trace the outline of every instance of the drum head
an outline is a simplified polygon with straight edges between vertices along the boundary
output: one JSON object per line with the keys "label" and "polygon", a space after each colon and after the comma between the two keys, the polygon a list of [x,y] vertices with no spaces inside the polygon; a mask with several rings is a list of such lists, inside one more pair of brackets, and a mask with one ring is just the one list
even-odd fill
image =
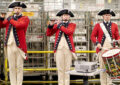
{"label": "drum head", "polygon": [[103,53],[102,57],[108,57],[113,56],[119,53],[120,51],[120,49],[113,49],[109,50],[104,53]]}

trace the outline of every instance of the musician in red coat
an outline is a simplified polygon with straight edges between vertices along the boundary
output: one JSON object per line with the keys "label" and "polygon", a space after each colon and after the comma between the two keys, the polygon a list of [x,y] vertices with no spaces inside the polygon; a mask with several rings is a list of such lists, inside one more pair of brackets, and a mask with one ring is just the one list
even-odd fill
{"label": "musician in red coat", "polygon": [[55,34],[54,52],[55,54],[54,58],[56,62],[58,70],[58,81],[59,85],[70,85],[69,83],[70,81],[69,74],[65,73],[70,70],[70,68],[72,61],[72,57],[73,55],[76,59],[75,50],[73,39],[73,34],[75,30],[76,26],[76,24],[69,21],[70,16],[71,17],[74,17],[73,13],[70,11],[66,9],[64,9],[57,13],[57,16],[61,16],[62,20],[63,21],[59,21],[59,20],[55,22],[53,21],[51,21],[47,29],[46,35],[49,36],[53,36],[51,35]]}
{"label": "musician in red coat", "polygon": [[97,48],[96,51],[98,54],[100,66],[101,69],[104,70],[104,71],[100,72],[100,79],[101,85],[112,85],[112,83],[111,79],[105,71],[104,63],[102,59],[102,53],[104,52],[104,48],[107,48],[108,49],[113,47],[113,44],[111,42],[114,40],[118,40],[118,42],[114,43],[117,45],[118,44],[120,40],[119,39],[119,33],[117,24],[116,24],[112,22],[111,21],[111,16],[115,16],[115,13],[109,9],[105,9],[101,11],[97,14],[103,17],[103,22],[99,23],[98,23],[95,25],[91,35],[91,39],[94,44],[95,44]]}
{"label": "musician in red coat", "polygon": [[9,16],[8,18],[4,20],[4,16],[2,15],[1,14],[0,21],[0,28],[6,27],[5,40],[5,51],[6,55],[8,58],[9,65],[10,79],[11,85],[22,85],[23,77],[23,65],[24,61],[22,60],[27,59],[27,54],[26,56],[27,51],[26,38],[25,39],[27,29],[29,22],[29,18],[26,16],[22,16],[22,8],[26,8],[26,5],[24,3],[20,2],[14,2],[9,5],[9,8],[13,8],[14,15],[13,16]]}

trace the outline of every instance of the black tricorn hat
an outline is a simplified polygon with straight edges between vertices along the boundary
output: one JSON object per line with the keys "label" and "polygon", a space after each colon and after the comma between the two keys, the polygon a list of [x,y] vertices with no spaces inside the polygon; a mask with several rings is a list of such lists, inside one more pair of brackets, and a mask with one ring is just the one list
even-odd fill
{"label": "black tricorn hat", "polygon": [[67,9],[65,9],[60,11],[55,15],[58,16],[62,16],[64,14],[68,14],[72,17],[74,17],[73,13]]}
{"label": "black tricorn hat", "polygon": [[8,7],[8,8],[12,8],[17,7],[27,8],[27,7],[24,3],[20,2],[15,2],[11,3]]}
{"label": "black tricorn hat", "polygon": [[101,16],[105,14],[112,14],[110,15],[115,16],[115,14],[112,10],[108,9],[105,9],[101,11],[97,14]]}

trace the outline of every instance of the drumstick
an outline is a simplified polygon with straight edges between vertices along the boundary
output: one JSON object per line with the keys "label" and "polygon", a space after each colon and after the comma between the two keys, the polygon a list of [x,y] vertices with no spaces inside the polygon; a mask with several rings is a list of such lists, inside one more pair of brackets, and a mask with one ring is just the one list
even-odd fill
{"label": "drumstick", "polygon": [[110,50],[108,48],[102,47],[99,49],[102,50],[102,49],[105,50]]}
{"label": "drumstick", "polygon": [[[100,50],[103,50],[101,49],[106,50],[110,50],[110,49],[103,47],[101,47]],[[114,40],[112,41],[111,42],[111,43],[118,42],[118,40]]]}
{"label": "drumstick", "polygon": [[118,40],[114,40],[112,41],[111,42],[111,43],[118,42]]}

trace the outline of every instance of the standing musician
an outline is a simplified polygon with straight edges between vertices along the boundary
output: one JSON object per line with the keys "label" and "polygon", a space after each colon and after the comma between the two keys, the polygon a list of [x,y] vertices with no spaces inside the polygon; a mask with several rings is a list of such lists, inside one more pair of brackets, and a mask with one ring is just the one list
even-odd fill
{"label": "standing musician", "polygon": [[26,16],[22,16],[22,8],[26,8],[27,7],[24,3],[20,2],[14,2],[10,4],[8,8],[13,8],[14,15],[10,16],[6,19],[5,18],[4,20],[5,16],[3,13],[0,17],[0,28],[6,27],[5,42],[5,54],[8,58],[9,67],[10,77],[10,81],[11,85],[22,85],[23,77],[23,67],[24,59],[27,59],[27,54],[26,56],[27,50],[26,39],[25,37],[27,29],[29,22],[29,18]]}
{"label": "standing musician", "polygon": [[[102,23],[98,23],[95,25],[91,35],[91,39],[92,41],[97,47],[96,51],[98,54],[100,66],[101,69],[105,69],[104,63],[102,58],[102,54],[104,51],[105,50],[100,48],[108,48],[106,49],[112,48],[112,46],[111,42],[114,40],[118,40],[118,42],[114,44],[117,44],[120,43],[119,37],[119,33],[117,24],[116,24],[112,22],[111,21],[111,16],[115,16],[115,13],[109,9],[105,9],[101,11],[97,14],[103,17],[103,21]],[[100,72],[100,79],[101,85],[113,85],[110,77],[106,72],[107,71],[104,71]]]}
{"label": "standing musician", "polygon": [[60,10],[62,11],[58,12],[56,16],[60,16],[61,17],[61,21],[59,20],[56,21],[52,20],[51,20],[49,25],[48,26],[46,34],[48,36],[53,36],[51,35],[56,34],[55,36],[54,51],[55,54],[54,59],[56,62],[58,70],[58,79],[59,85],[70,85],[70,78],[69,74],[65,73],[70,70],[70,68],[72,61],[72,57],[73,55],[75,59],[76,58],[75,51],[75,49],[73,39],[73,34],[75,30],[76,26],[76,24],[71,22],[70,21],[70,17],[74,17],[73,13],[70,11],[66,9],[63,9],[65,10]]}

